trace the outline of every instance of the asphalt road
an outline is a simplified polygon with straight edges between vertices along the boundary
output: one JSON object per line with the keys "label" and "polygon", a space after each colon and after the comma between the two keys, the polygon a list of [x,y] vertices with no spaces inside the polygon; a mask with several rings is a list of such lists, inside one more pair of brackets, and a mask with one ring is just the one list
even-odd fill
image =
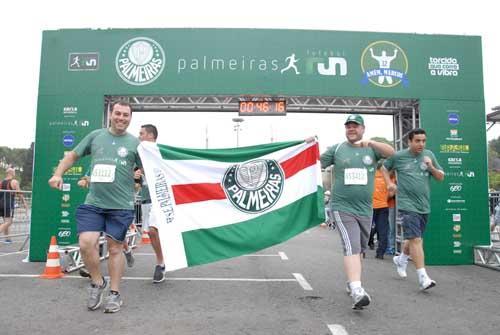
{"label": "asphalt road", "polygon": [[428,273],[439,284],[427,292],[419,292],[414,268],[410,263],[407,280],[398,278],[390,256],[383,260],[375,259],[373,251],[368,254],[364,262],[363,285],[372,297],[372,304],[362,311],[352,311],[351,298],[346,294],[340,243],[337,232],[318,227],[306,232],[287,242],[255,254],[169,273],[167,281],[154,285],[151,280],[154,264],[151,246],[140,246],[136,251],[136,263],[133,268],[127,268],[121,289],[124,305],[118,314],[105,314],[100,310],[91,312],[86,310],[88,280],[73,273],[62,279],[46,280],[34,277],[42,272],[45,264],[21,262],[27,253],[11,254],[17,246],[0,246],[0,334],[44,334],[49,335],[78,334],[223,334],[336,334],[406,334],[500,334],[500,317],[498,311],[500,304],[500,272],[476,266],[428,266]]}

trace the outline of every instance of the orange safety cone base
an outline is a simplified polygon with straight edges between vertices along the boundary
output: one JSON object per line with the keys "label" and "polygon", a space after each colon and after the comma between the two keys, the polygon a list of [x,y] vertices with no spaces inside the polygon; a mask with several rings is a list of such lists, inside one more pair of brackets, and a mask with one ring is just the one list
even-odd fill
{"label": "orange safety cone base", "polygon": [[[59,271],[59,272],[52,270],[47,271],[47,269],[46,269],[43,274],[40,275],[40,278],[47,279],[55,279],[64,277],[64,273],[63,273]],[[52,272],[54,273],[51,273]]]}
{"label": "orange safety cone base", "polygon": [[49,253],[48,251],[46,266],[44,272],[40,276],[40,278],[47,279],[55,279],[63,277],[64,275],[61,270],[60,262],[59,258],[59,254],[57,250],[57,246],[56,237],[52,235],[49,249]]}
{"label": "orange safety cone base", "polygon": [[151,244],[151,242],[148,232],[144,231],[141,238],[141,243],[144,244]]}

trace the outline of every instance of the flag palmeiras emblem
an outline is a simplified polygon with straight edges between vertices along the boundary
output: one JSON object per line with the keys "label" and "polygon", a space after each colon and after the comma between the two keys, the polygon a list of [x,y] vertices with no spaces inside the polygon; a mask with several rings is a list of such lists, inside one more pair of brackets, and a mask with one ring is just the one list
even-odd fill
{"label": "flag palmeiras emblem", "polygon": [[284,174],[279,164],[274,160],[258,159],[239,164],[232,165],[226,172],[223,178],[222,185],[228,199],[238,210],[249,213],[259,213],[267,210],[275,205],[281,196],[284,184]]}

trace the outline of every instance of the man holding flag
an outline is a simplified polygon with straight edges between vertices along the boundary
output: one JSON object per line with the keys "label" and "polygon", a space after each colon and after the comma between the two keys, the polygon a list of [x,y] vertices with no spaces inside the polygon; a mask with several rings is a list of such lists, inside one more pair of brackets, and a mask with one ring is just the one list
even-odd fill
{"label": "man holding flag", "polygon": [[[159,283],[165,281],[165,267],[161,245],[161,244],[153,213],[151,211],[151,197],[150,197],[148,185],[144,177],[141,179],[141,199],[142,221],[142,229],[149,232],[150,241],[156,257],[156,264],[153,276],[153,283]],[[158,135],[158,131],[155,125],[150,124],[146,124],[141,126],[139,134],[139,140],[141,141],[156,142]]]}
{"label": "man holding flag", "polygon": [[356,113],[348,117],[344,125],[347,141],[334,145],[321,155],[321,163],[322,169],[334,164],[335,183],[332,187],[332,197],[331,204],[335,221],[342,241],[344,253],[344,267],[348,281],[347,289],[353,300],[352,309],[360,309],[370,304],[371,298],[361,285],[362,264],[360,255],[366,250],[372,223],[372,196],[374,188],[374,176],[378,159],[394,155],[394,150],[390,145],[370,140],[362,140],[365,129],[363,118]]}

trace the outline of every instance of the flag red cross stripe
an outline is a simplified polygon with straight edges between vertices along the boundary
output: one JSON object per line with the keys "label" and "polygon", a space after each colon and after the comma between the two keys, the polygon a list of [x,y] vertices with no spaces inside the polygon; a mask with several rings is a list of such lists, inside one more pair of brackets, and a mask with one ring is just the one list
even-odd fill
{"label": "flag red cross stripe", "polygon": [[[212,200],[221,200],[226,199],[226,195],[220,183],[194,183],[192,184],[183,184],[173,185],[172,189],[176,205]],[[316,164],[316,163],[319,158],[319,147],[318,144],[311,146],[294,156],[280,163],[285,175],[285,179],[291,177],[302,170]]]}

